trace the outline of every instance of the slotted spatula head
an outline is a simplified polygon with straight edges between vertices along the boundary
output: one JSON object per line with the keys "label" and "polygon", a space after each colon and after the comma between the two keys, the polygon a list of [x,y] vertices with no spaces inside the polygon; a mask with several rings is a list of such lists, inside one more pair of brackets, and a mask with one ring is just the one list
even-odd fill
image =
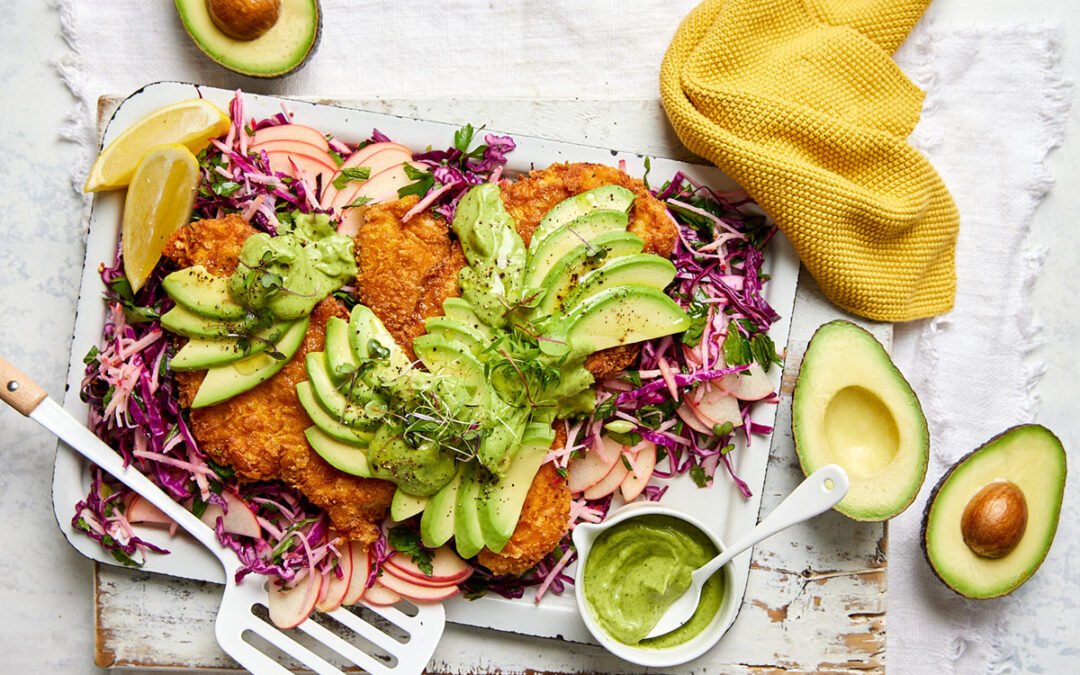
{"label": "slotted spatula head", "polygon": [[120,456],[46,394],[42,388],[0,356],[0,399],[34,420],[83,455],[149,501],[215,554],[224,566],[227,580],[214,631],[220,646],[242,666],[254,673],[291,673],[290,668],[299,665],[318,673],[342,673],[343,669],[354,665],[373,675],[419,675],[429,661],[441,637],[446,619],[441,603],[400,603],[386,608],[359,605],[309,617],[294,629],[280,630],[269,619],[267,582],[250,575],[241,583],[235,582],[239,561],[234,552],[219,543],[213,530],[177,503],[132,466],[125,466]]}

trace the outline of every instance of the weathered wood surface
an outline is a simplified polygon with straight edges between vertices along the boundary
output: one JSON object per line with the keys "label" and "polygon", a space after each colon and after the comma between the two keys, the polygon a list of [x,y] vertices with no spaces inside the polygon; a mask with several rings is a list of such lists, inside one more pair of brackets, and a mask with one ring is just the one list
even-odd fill
{"label": "weathered wood surface", "polygon": [[[673,673],[879,672],[884,670],[887,530],[884,523],[857,523],[833,512],[792,528],[755,547],[743,608],[735,625],[716,648],[690,666],[668,670]],[[236,670],[236,665],[217,647],[212,626],[221,590],[212,584],[146,574],[99,564],[95,571],[97,663],[127,670],[191,669],[203,672]],[[380,112],[457,123],[487,124],[488,128],[688,160],[694,159],[678,142],[656,100],[611,101],[555,100],[394,100],[325,101]],[[644,673],[595,647],[450,624],[430,667],[432,673]],[[802,479],[790,431],[791,393],[806,344],[819,324],[843,316],[864,325],[888,346],[892,327],[848,317],[824,300],[813,280],[803,273],[796,300],[779,407],[761,508],[767,514]],[[119,100],[103,99],[99,114],[106,120]]]}

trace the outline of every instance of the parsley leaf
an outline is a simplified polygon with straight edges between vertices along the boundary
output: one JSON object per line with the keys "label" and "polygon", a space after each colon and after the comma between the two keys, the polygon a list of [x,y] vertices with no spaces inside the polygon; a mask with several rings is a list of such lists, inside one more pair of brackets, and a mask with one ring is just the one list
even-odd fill
{"label": "parsley leaf", "polygon": [[363,166],[361,167],[353,167],[341,169],[339,176],[333,180],[332,185],[339,190],[344,189],[349,182],[356,181],[365,181],[369,179],[371,171],[370,167]]}
{"label": "parsley leaf", "polygon": [[689,474],[699,488],[705,488],[712,479],[708,476],[707,476],[703,467],[699,465],[694,465],[689,469]]}
{"label": "parsley leaf", "polygon": [[388,542],[396,551],[409,556],[412,560],[426,576],[432,576],[433,568],[431,563],[432,557],[432,552],[424,548],[418,534],[414,531],[404,526],[398,526],[388,530]]}
{"label": "parsley leaf", "polygon": [[372,201],[371,197],[364,196],[360,196],[352,202],[342,207],[342,209],[362,206]]}
{"label": "parsley leaf", "polygon": [[768,335],[762,334],[757,334],[750,342],[750,347],[754,360],[758,362],[767,372],[773,363],[782,365],[782,360],[776,351],[774,343]]}
{"label": "parsley leaf", "polygon": [[740,331],[735,321],[730,321],[728,327],[728,331],[723,344],[724,354],[726,363],[730,366],[746,365],[750,363],[753,358],[750,342]]}
{"label": "parsley leaf", "polygon": [[432,171],[423,171],[418,169],[407,163],[403,167],[408,178],[413,182],[398,189],[398,194],[399,198],[414,194],[423,197],[434,185],[435,181]]}

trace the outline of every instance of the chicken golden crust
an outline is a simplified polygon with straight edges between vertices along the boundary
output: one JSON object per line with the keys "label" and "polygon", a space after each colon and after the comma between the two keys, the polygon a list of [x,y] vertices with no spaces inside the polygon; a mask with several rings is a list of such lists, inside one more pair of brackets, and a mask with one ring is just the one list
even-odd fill
{"label": "chicken golden crust", "polygon": [[410,196],[399,200],[370,206],[364,212],[364,221],[356,236],[356,257],[358,269],[357,298],[377,315],[400,346],[413,358],[412,340],[425,332],[424,319],[442,314],[442,303],[447,297],[459,297],[458,273],[467,264],[459,243],[452,239],[449,228],[444,220],[434,218],[428,210],[418,214],[404,224],[402,218],[418,201],[418,197]]}
{"label": "chicken golden crust", "polygon": [[[340,302],[328,297],[314,307],[302,345],[290,361],[273,377],[256,387],[219,404],[190,411],[192,431],[202,448],[215,462],[232,467],[240,477],[250,481],[279,480],[299,490],[310,501],[327,512],[334,526],[348,539],[366,543],[374,541],[378,534],[377,524],[384,517],[395,487],[387,481],[355,477],[330,467],[308,444],[303,431],[313,423],[300,404],[295,389],[296,383],[308,379],[304,363],[306,353],[321,351],[325,343],[325,323],[332,315],[347,319],[348,313]],[[224,276],[235,270],[240,247],[247,236],[254,232],[240,217],[212,221],[197,221],[173,234],[166,248],[166,255],[181,265],[204,264],[217,275]],[[205,371],[174,373],[180,385],[182,405],[188,406],[205,375]]]}
{"label": "chicken golden crust", "polygon": [[220,276],[231,274],[238,265],[241,248],[248,237],[256,232],[242,217],[236,214],[231,214],[219,219],[199,220],[182,227],[170,236],[161,255],[174,261],[181,267],[188,267],[194,265],[203,265],[210,273]]}
{"label": "chicken golden crust", "polygon": [[588,163],[555,164],[545,169],[532,171],[515,181],[501,184],[502,198],[506,209],[516,220],[518,232],[528,247],[532,235],[543,216],[558,203],[570,197],[604,185],[618,185],[633,191],[637,197],[629,214],[628,231],[641,237],[645,243],[644,251],[668,257],[672,254],[677,237],[677,229],[666,209],[645,187],[643,182],[613,167]]}

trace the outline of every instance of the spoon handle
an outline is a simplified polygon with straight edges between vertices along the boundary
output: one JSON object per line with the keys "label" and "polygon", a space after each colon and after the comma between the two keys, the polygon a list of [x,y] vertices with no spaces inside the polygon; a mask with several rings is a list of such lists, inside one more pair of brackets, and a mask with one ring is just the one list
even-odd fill
{"label": "spoon handle", "polygon": [[837,465],[831,464],[820,468],[808,477],[763,520],[754,528],[725,549],[724,553],[695,572],[706,578],[737,555],[777,532],[798,523],[812,518],[830,509],[844,497],[849,487],[849,479],[844,469]]}

